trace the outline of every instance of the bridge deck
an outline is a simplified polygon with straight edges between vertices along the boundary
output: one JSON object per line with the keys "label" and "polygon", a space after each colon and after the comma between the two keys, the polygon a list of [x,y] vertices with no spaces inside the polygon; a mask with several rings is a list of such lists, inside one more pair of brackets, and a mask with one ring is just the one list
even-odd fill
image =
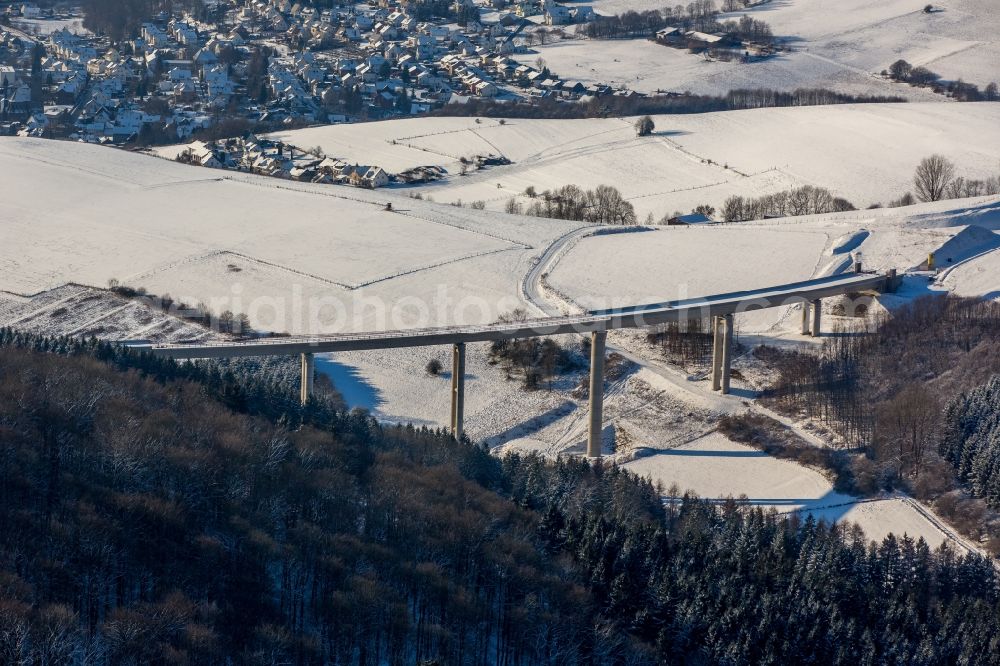
{"label": "bridge deck", "polygon": [[696,317],[705,318],[799,303],[844,294],[884,290],[886,276],[868,273],[853,273],[752,290],[721,294],[689,299],[592,312],[582,315],[548,317],[508,323],[470,326],[453,326],[316,336],[285,337],[249,340],[149,345],[134,345],[139,348],[148,348],[155,356],[184,359],[300,354],[427,346],[476,342],[643,327]]}

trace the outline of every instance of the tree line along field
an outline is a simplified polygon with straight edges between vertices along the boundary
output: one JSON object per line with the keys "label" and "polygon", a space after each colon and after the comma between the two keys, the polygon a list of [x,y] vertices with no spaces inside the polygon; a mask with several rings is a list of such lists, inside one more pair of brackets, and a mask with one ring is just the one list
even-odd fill
{"label": "tree line along field", "polygon": [[994,553],[1000,552],[1000,520],[995,462],[997,455],[995,424],[1000,408],[994,399],[1000,370],[997,329],[1000,307],[997,302],[947,296],[920,298],[875,321],[864,335],[836,335],[826,340],[819,355],[763,347],[755,353],[767,358],[774,369],[774,384],[763,393],[763,402],[789,414],[812,414],[841,434],[846,447],[865,452],[843,471],[843,478],[863,494],[902,488],[933,505],[953,524]]}

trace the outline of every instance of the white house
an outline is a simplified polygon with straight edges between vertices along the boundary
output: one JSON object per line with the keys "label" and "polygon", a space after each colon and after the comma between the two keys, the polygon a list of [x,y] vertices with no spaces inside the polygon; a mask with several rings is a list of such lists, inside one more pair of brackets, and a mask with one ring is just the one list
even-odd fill
{"label": "white house", "polygon": [[362,176],[362,180],[365,185],[372,188],[377,188],[385,186],[389,183],[389,175],[385,170],[378,166],[374,166],[369,168],[367,172]]}
{"label": "white house", "polygon": [[551,26],[571,23],[572,17],[570,11],[567,7],[553,3],[549,3],[545,11],[545,23]]}

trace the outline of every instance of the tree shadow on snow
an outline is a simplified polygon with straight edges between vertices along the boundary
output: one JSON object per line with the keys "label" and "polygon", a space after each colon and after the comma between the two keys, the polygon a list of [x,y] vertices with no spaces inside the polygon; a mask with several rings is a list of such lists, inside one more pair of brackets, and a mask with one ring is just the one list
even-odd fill
{"label": "tree shadow on snow", "polygon": [[317,356],[315,360],[315,366],[317,371],[327,376],[350,408],[362,408],[371,412],[377,410],[385,401],[380,390],[363,378],[357,368],[333,360],[327,357]]}

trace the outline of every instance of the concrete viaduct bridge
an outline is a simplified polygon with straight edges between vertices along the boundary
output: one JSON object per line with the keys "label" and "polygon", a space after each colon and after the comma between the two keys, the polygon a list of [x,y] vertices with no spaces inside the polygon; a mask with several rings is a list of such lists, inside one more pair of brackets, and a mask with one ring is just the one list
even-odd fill
{"label": "concrete viaduct bridge", "polygon": [[137,344],[131,346],[150,351],[154,356],[179,360],[252,356],[298,355],[301,359],[301,401],[307,402],[313,390],[314,354],[321,353],[447,345],[453,348],[451,431],[456,438],[462,437],[465,387],[465,349],[467,343],[569,334],[589,335],[591,339],[591,358],[589,388],[589,426],[587,456],[598,457],[602,454],[601,438],[603,405],[604,362],[607,332],[611,330],[647,327],[695,318],[711,320],[714,340],[711,380],[713,390],[729,393],[733,346],[734,314],[761,309],[802,304],[802,335],[819,336],[821,323],[821,299],[830,297],[891,291],[895,281],[895,270],[886,275],[861,272],[858,265],[857,272],[760,289],[572,315],[540,318],[508,323],[476,326],[456,326],[308,337],[289,337],[201,343]]}

